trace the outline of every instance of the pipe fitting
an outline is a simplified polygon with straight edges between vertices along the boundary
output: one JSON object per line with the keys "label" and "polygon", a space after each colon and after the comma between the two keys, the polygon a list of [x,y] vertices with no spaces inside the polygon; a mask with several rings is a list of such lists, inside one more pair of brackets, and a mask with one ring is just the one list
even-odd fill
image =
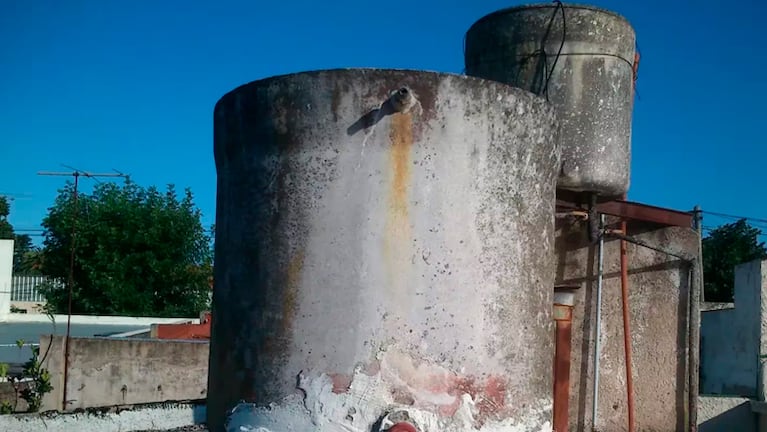
{"label": "pipe fitting", "polygon": [[395,424],[386,431],[390,432],[418,432],[414,425],[411,424],[406,422],[400,422]]}
{"label": "pipe fitting", "polygon": [[380,419],[378,430],[380,432],[419,432],[408,412],[404,410],[395,410],[397,411],[389,412]]}
{"label": "pipe fitting", "polygon": [[393,111],[398,112],[402,112],[407,110],[413,105],[414,101],[414,97],[412,91],[406,87],[402,87],[393,93],[390,97],[389,101]]}

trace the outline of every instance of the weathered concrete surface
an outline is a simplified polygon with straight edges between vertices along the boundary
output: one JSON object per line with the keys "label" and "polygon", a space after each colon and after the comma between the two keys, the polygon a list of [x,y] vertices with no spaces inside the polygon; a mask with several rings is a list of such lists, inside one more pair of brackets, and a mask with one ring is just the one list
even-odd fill
{"label": "weathered concrete surface", "polygon": [[246,421],[314,431],[366,430],[391,407],[405,407],[423,423],[422,432],[445,430],[540,430],[550,422],[553,350],[552,291],[554,276],[553,246],[555,185],[559,164],[554,110],[541,99],[515,88],[464,76],[411,71],[373,70],[333,70],[278,77],[248,84],[223,97],[215,109],[215,152],[218,174],[215,288],[213,306],[209,400],[210,425],[219,432],[226,414],[241,399],[255,403],[238,411]]}
{"label": "weathered concrete surface", "polygon": [[[689,267],[683,261],[643,247],[628,244],[630,303],[636,424],[636,431],[686,431],[688,398],[687,394],[688,302]],[[595,334],[597,257],[596,245],[589,246],[584,224],[573,225],[568,229],[563,221],[557,231],[558,283],[580,285],[574,310],[571,373],[570,430],[591,430],[592,399],[594,380],[594,363],[593,358]],[[597,428],[601,431],[617,432],[627,430],[624,346],[620,279],[619,240],[610,240],[605,242],[602,308],[600,374]],[[659,228],[629,221],[629,234],[645,242],[688,256],[694,256],[697,250],[697,236],[692,230],[679,228]]]}
{"label": "weathered concrete surface", "polygon": [[749,399],[737,397],[726,397],[700,396],[698,404],[698,418],[699,432],[756,432],[761,430],[757,428],[757,415],[752,411]]}
{"label": "weathered concrete surface", "polygon": [[465,70],[468,75],[496,80],[546,96],[558,109],[562,123],[562,167],[557,188],[580,192],[596,192],[609,197],[618,197],[627,192],[630,182],[631,137],[633,101],[633,69],[635,46],[635,34],[630,24],[622,17],[611,12],[587,6],[569,5],[559,8],[555,3],[521,6],[497,11],[477,21],[466,34],[465,49]]}
{"label": "weathered concrete surface", "polygon": [[[198,400],[206,398],[209,347],[207,341],[177,341],[142,339],[71,338],[67,392],[68,410],[172,401]],[[49,370],[54,390],[43,398],[43,410],[63,410],[63,396],[64,336],[55,336],[51,342],[51,336],[43,336],[40,341],[41,358],[47,352],[43,366]]]}
{"label": "weathered concrete surface", "polygon": [[760,349],[766,336],[762,329],[767,323],[767,314],[763,313],[767,297],[763,295],[763,291],[767,291],[767,267],[759,260],[737,266],[735,270],[734,293],[735,308],[707,311],[702,314],[701,329],[701,393],[759,398],[764,393],[760,389],[760,353],[767,353],[767,349]]}
{"label": "weathered concrete surface", "polygon": [[206,414],[206,409],[204,405],[183,404],[162,404],[131,409],[113,410],[109,412],[90,412],[74,414],[45,413],[41,414],[9,415],[0,415],[0,431],[7,432],[32,432],[36,431],[55,432],[123,432],[169,429],[204,423]]}

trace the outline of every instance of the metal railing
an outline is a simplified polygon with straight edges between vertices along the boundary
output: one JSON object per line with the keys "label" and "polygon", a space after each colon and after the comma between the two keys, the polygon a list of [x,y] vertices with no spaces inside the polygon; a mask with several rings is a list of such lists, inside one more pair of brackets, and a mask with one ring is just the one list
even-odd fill
{"label": "metal railing", "polygon": [[[42,284],[51,281],[51,279],[44,276],[14,275],[12,279],[11,297],[11,301],[24,302],[46,302],[45,297],[39,292],[38,287]],[[56,281],[54,283],[60,283],[62,282]]]}

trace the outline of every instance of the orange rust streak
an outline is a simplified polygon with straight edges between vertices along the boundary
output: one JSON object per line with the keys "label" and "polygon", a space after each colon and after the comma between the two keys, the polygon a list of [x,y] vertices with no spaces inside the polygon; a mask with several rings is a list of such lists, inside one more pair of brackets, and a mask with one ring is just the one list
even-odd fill
{"label": "orange rust streak", "polygon": [[393,115],[391,124],[390,137],[392,145],[390,156],[393,173],[393,179],[391,193],[391,211],[397,225],[407,222],[408,210],[408,188],[411,175],[411,171],[410,155],[413,143],[413,125],[411,116],[408,114],[402,114],[398,113]]}

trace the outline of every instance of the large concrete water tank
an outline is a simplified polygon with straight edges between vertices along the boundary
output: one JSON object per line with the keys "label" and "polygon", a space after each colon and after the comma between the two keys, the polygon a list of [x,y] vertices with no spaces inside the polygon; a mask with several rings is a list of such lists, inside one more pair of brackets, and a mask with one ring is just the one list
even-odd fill
{"label": "large concrete water tank", "polygon": [[211,430],[222,431],[227,411],[234,408],[226,430],[293,431],[369,431],[400,418],[416,424],[420,432],[455,430],[533,430],[550,422],[552,395],[553,325],[552,307],[555,186],[560,159],[555,110],[540,97],[506,85],[458,75],[392,70],[332,70],[276,77],[247,84],[222,97],[215,109],[215,155],[218,177],[215,265],[208,413]]}
{"label": "large concrete water tank", "polygon": [[561,123],[562,165],[558,188],[568,191],[594,193],[605,199],[619,197],[628,191],[630,180],[631,138],[635,44],[635,31],[624,18],[612,12],[586,6],[550,3],[509,8],[492,13],[478,20],[467,32],[465,42],[465,68],[466,74],[498,81],[529,90],[546,98],[559,109]]}

